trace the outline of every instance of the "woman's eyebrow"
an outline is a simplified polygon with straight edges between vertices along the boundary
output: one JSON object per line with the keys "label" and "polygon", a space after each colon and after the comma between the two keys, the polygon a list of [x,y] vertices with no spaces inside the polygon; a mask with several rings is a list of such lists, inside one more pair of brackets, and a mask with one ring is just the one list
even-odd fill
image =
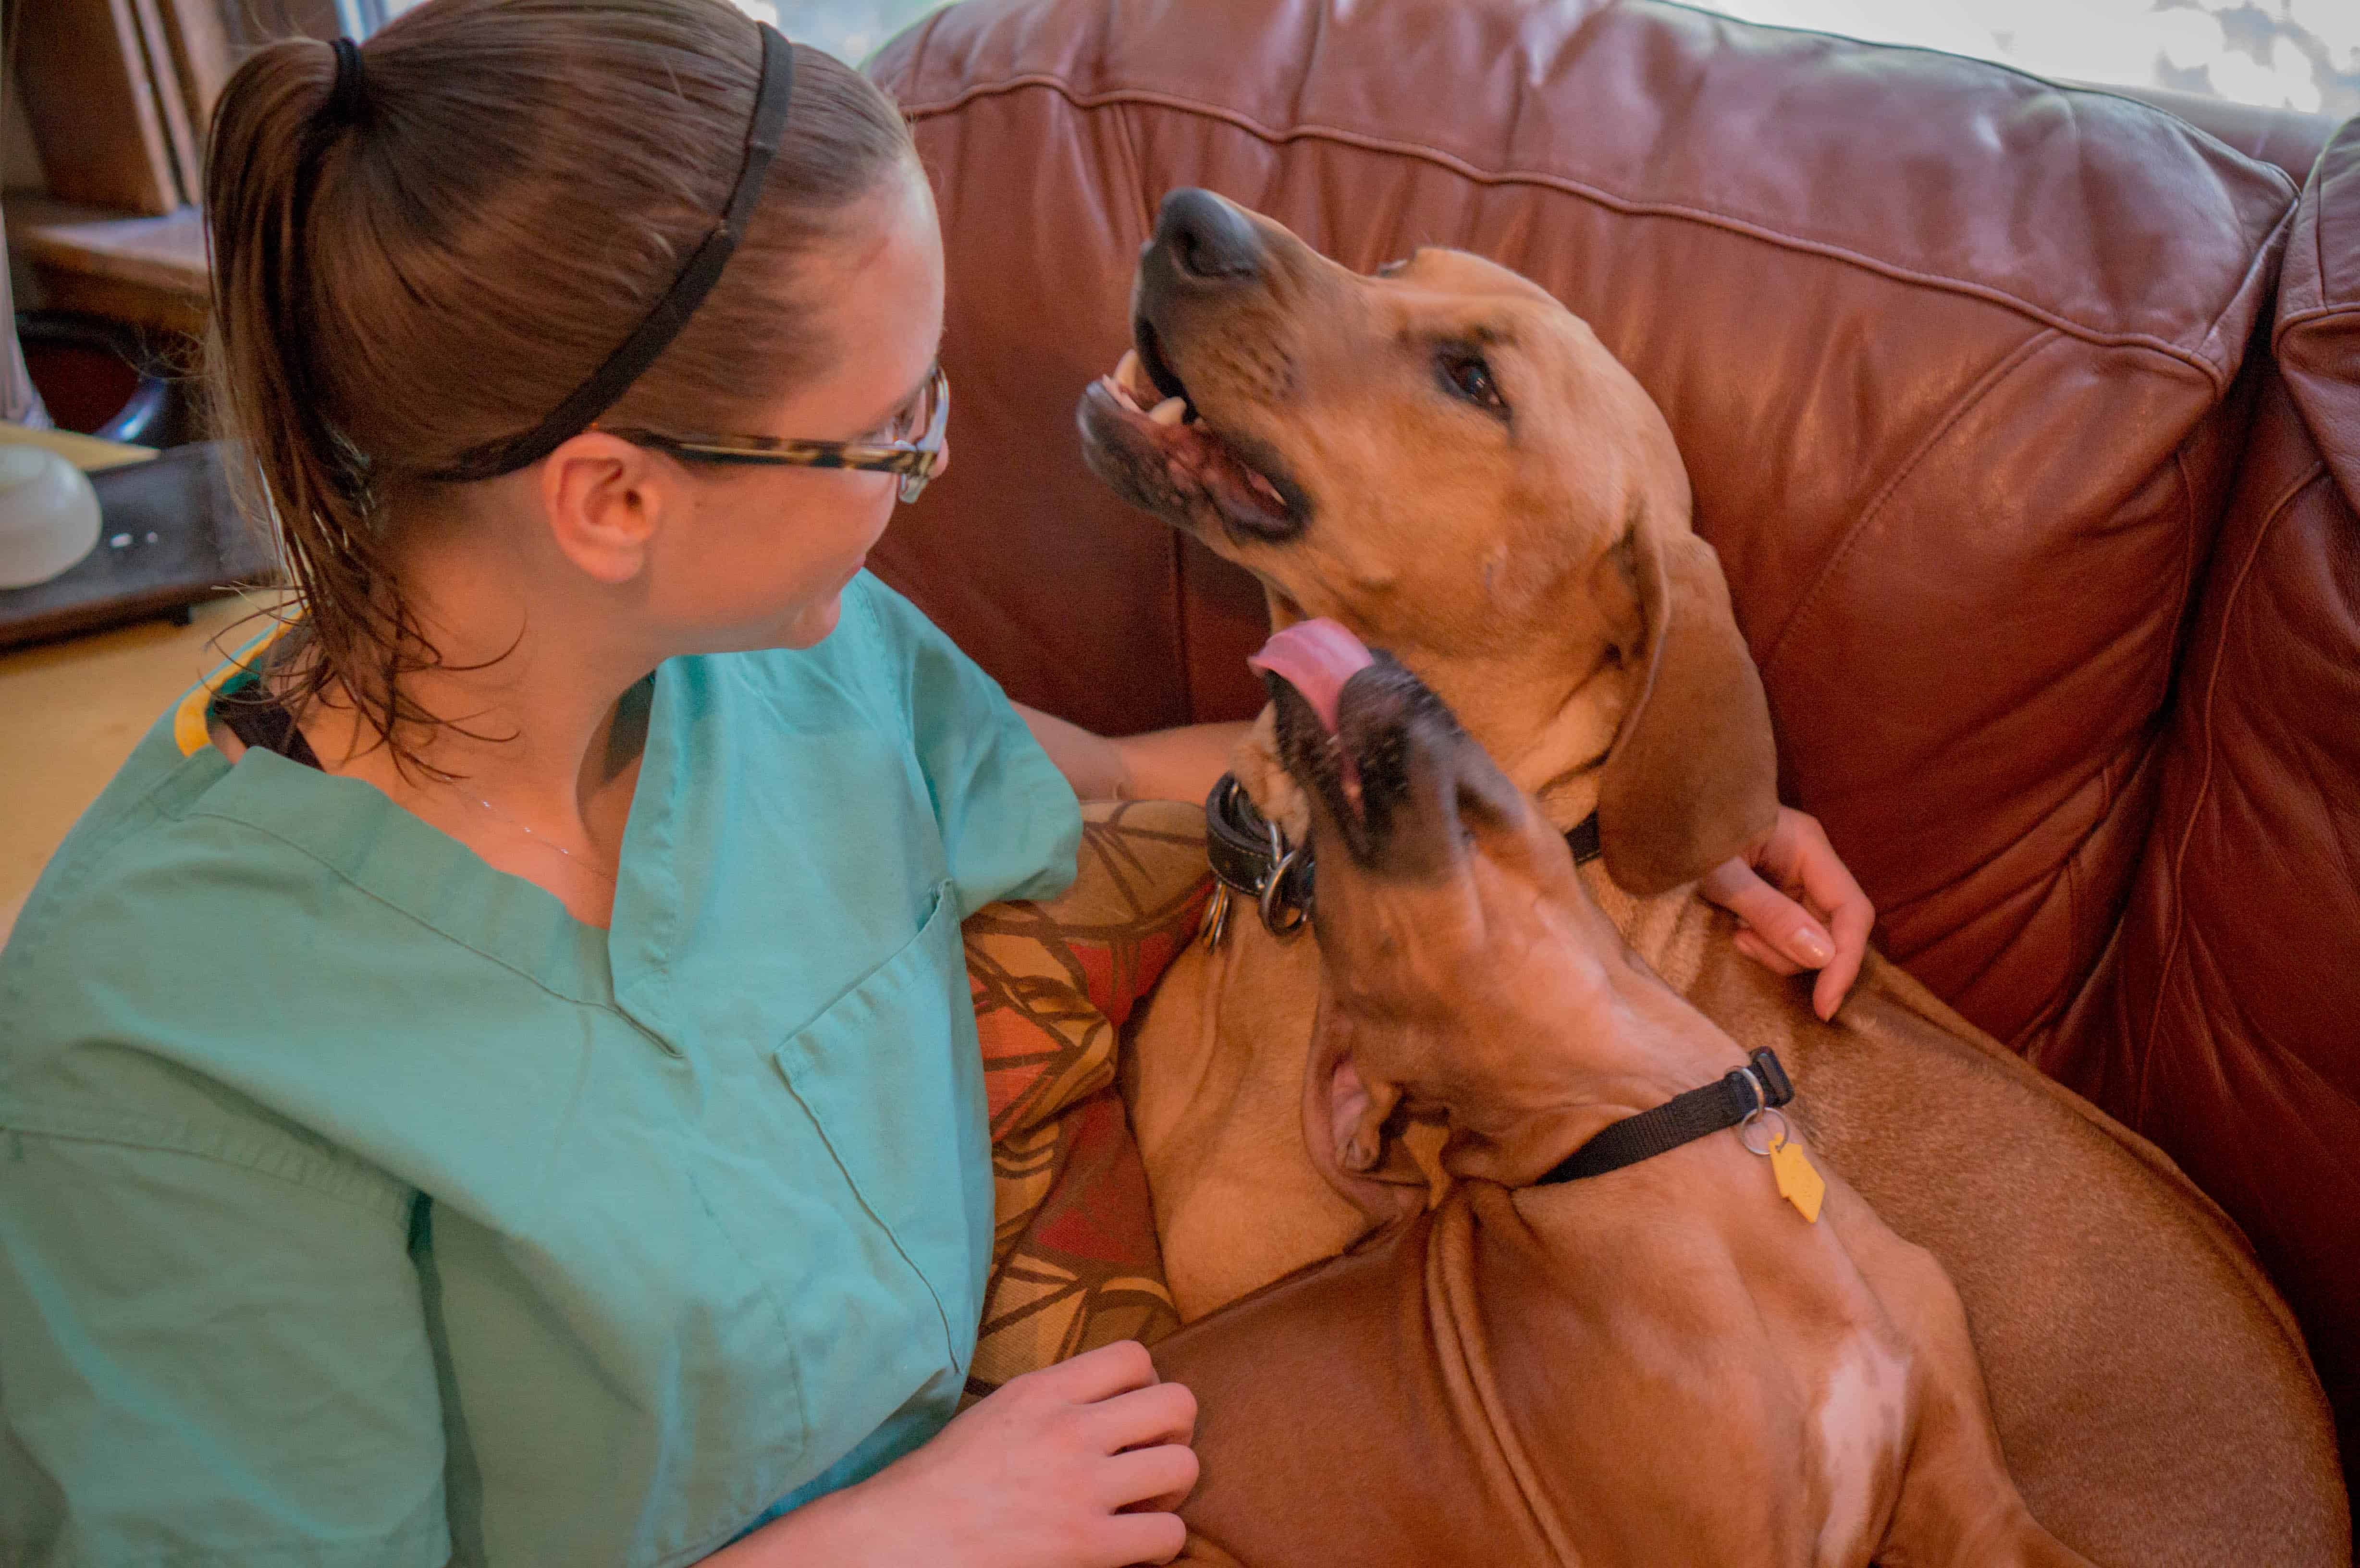
{"label": "woman's eyebrow", "polygon": [[887,411],[874,421],[869,428],[873,430],[889,422],[907,408],[923,395],[939,371],[940,362],[938,356],[915,384],[899,399],[890,406]]}

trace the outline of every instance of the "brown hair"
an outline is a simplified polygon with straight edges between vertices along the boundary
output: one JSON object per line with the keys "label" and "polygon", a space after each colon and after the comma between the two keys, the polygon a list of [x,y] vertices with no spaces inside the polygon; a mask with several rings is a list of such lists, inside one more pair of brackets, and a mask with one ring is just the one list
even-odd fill
{"label": "brown hair", "polygon": [[[403,765],[417,761],[406,735],[444,723],[402,693],[401,678],[442,662],[390,571],[389,536],[406,504],[435,488],[425,477],[475,445],[530,430],[590,376],[641,321],[717,220],[741,165],[762,59],[757,25],[721,0],[427,0],[366,44],[358,92],[338,114],[323,114],[337,73],[333,50],[311,39],[278,42],[247,60],[224,89],[213,120],[206,191],[213,283],[212,357],[217,420],[239,442],[251,510],[275,528],[302,618],[286,669],[287,700],[300,707],[340,685]],[[842,215],[915,157],[903,122],[880,89],[830,56],[799,47],[788,125],[746,235],[703,307],[611,411],[617,423],[658,430],[740,429],[835,354],[809,302],[793,297],[794,261],[830,240]]]}

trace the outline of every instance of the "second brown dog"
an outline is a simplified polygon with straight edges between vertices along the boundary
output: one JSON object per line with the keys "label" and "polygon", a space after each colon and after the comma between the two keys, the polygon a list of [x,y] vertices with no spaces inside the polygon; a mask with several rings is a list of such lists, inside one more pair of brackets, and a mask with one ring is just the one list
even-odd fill
{"label": "second brown dog", "polygon": [[[1164,1342],[1158,1368],[1197,1393],[1203,1481],[1185,1510],[1193,1533],[1185,1562],[1257,1565],[1744,1563],[1770,1567],[2086,1565],[2035,1522],[2005,1470],[1958,1295],[1931,1256],[1899,1240],[1835,1172],[1795,1176],[1787,1201],[1762,1152],[1808,1161],[1805,1138],[1763,1103],[1776,1077],[1648,972],[1583,890],[1566,844],[1414,676],[1321,625],[1273,638],[1274,659],[1303,688],[1274,679],[1282,753],[1314,803],[1322,987],[1303,1124],[1311,1156],[1340,1192],[1392,1225],[1345,1257],[1288,1279]],[[1408,1116],[1442,1117],[1452,1187],[1433,1211],[1401,1216],[1404,1186],[1370,1179]],[[1628,1163],[1570,1181],[1543,1175],[1610,1127],[1655,1129],[1682,1109],[1689,1126],[1624,1149]]]}

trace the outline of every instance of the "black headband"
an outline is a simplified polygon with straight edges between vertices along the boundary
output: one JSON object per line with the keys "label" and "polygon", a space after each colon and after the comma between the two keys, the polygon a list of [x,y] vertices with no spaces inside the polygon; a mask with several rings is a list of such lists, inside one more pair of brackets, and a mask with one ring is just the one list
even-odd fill
{"label": "black headband", "polygon": [[475,482],[511,473],[535,463],[604,414],[669,346],[711,290],[741,238],[758,203],[770,163],[782,138],[792,93],[793,52],[792,44],[773,27],[761,24],[761,76],[738,178],[720,219],[644,320],[593,376],[530,431],[475,447],[428,477],[445,482]]}
{"label": "black headband", "polygon": [[340,37],[330,41],[334,56],[334,75],[330,93],[319,112],[330,125],[358,124],[364,106],[362,62],[359,46],[350,38]]}

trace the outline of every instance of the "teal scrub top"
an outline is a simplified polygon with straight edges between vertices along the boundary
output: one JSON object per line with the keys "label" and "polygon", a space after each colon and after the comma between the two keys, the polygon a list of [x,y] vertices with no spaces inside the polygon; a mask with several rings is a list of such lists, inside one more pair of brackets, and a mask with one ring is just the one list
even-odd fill
{"label": "teal scrub top", "polygon": [[370,787],[254,750],[233,766],[202,739],[203,695],[152,731],[51,862],[0,962],[0,1561],[14,1564],[678,1564],[700,1559],[781,1508],[861,1478],[929,1438],[954,1412],[973,1349],[993,1229],[985,1096],[958,922],[991,899],[1051,895],[1072,877],[1080,824],[1075,796],[996,686],[903,599],[865,575],[846,592],[840,629],[812,650],[678,659],[659,670],[609,931],[581,925],[539,887],[498,872]]}

